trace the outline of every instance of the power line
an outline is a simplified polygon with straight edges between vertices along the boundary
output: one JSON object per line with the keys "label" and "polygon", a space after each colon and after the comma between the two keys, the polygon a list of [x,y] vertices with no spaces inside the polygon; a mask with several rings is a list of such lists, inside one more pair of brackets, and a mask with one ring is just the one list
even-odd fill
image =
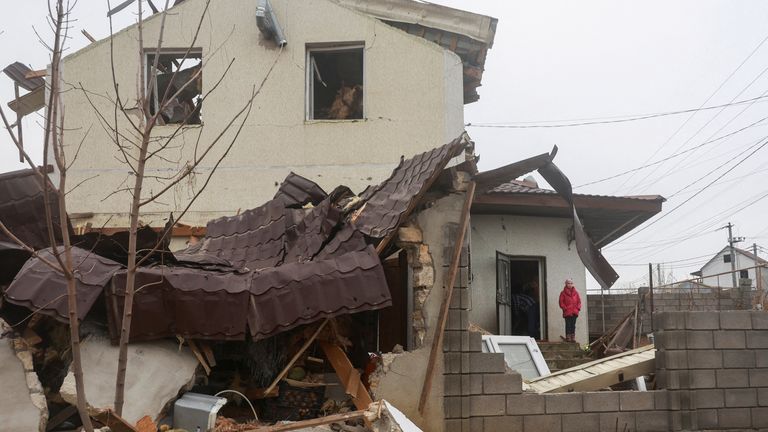
{"label": "power line", "polygon": [[632,173],[656,165],[675,158],[702,147],[730,137],[752,127],[756,126],[766,120],[768,120],[768,117],[764,117],[759,120],[739,129],[711,140],[706,141],[696,146],[651,163],[635,168],[607,177],[600,179],[575,186],[574,189],[595,184],[600,183]]}
{"label": "power line", "polygon": [[628,236],[613,243],[614,245],[634,236],[654,225],[690,201],[740,165],[761,149],[768,145],[768,137],[763,139],[763,143],[742,159],[716,178],[705,187],[670,210],[658,218]]}
{"label": "power line", "polygon": [[[606,124],[622,123],[638,121],[662,117],[716,109],[723,109],[748,103],[754,103],[767,97],[767,95],[762,95],[755,98],[713,106],[682,110],[632,116],[621,116],[621,118],[610,120],[600,120],[577,122],[571,122],[548,124],[543,124],[547,121],[535,122],[531,122],[489,123],[467,123],[465,127],[494,128],[521,129],[536,128],[559,128]],[[533,124],[523,124],[525,123],[535,123]]]}

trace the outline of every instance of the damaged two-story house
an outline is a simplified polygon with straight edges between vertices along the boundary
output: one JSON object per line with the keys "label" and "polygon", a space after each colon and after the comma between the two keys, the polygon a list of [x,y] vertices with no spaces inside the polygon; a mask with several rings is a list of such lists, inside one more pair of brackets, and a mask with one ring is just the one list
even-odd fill
{"label": "damaged two-story house", "polygon": [[[130,106],[136,99],[141,55],[149,66],[158,55],[157,89],[166,89],[175,71],[175,83],[196,75],[195,83],[184,87],[174,102],[163,111],[164,124],[153,129],[158,138],[174,134],[171,156],[148,166],[146,191],[160,188],[150,178],[178,171],[193,160],[196,147],[212,141],[250,98],[251,90],[269,74],[235,143],[208,186],[183,219],[187,225],[204,226],[208,220],[257,206],[273,196],[288,172],[298,172],[329,190],[342,183],[357,191],[387,178],[399,156],[419,153],[455,139],[464,129],[463,106],[477,100],[487,52],[492,47],[497,20],[493,18],[432,4],[405,0],[364,1],[342,0],[203,1],[178,1],[167,13],[161,51],[152,50],[160,32],[160,13],[144,20],[144,52],[137,52],[138,29],[135,25],[66,56],[62,61],[63,85],[81,88],[62,94],[69,141],[83,143],[78,157],[68,173],[72,185],[85,182],[69,195],[75,226],[127,227],[126,193],[117,194],[130,172],[97,115],[114,111],[115,89],[110,58],[114,59],[117,86],[131,116],[139,113]],[[142,209],[144,223],[155,223],[183,206],[195,194],[223,150],[217,147],[189,180],[174,186],[173,197]],[[130,124],[118,116],[120,133],[130,134]],[[151,94],[150,112],[154,112],[159,96]],[[223,139],[231,139],[237,128],[231,128]]]}

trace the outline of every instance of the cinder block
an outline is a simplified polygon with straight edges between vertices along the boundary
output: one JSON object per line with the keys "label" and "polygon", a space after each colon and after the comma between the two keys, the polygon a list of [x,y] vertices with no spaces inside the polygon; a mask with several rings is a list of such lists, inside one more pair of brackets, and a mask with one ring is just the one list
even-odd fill
{"label": "cinder block", "polygon": [[461,353],[448,352],[443,354],[444,362],[444,373],[449,374],[457,374],[461,373]]}
{"label": "cinder block", "polygon": [[716,387],[716,381],[715,370],[709,369],[703,369],[699,370],[692,370],[688,371],[688,386],[682,388],[699,389],[708,388],[712,388]]}
{"label": "cinder block", "polygon": [[747,388],[747,389],[740,388],[738,389],[727,389],[724,391],[725,395],[725,407],[753,407],[757,405],[757,394],[756,389]]}
{"label": "cinder block", "polygon": [[685,321],[686,329],[693,330],[714,330],[719,329],[719,314],[703,311],[689,311],[685,312],[686,316]]}
{"label": "cinder block", "polygon": [[461,382],[462,375],[444,375],[444,396],[460,396],[462,393],[462,380]]}
{"label": "cinder block", "polygon": [[720,311],[720,327],[723,329],[752,329],[751,311]]}
{"label": "cinder block", "polygon": [[748,428],[752,426],[751,413],[749,408],[727,408],[718,410],[718,426],[721,428]]}
{"label": "cinder block", "polygon": [[657,312],[653,314],[654,328],[654,332],[661,330],[665,331],[668,330],[681,330],[686,329],[685,312]]}
{"label": "cinder block", "polygon": [[471,372],[470,365],[470,353],[466,353],[462,352],[460,356],[461,360],[461,373],[464,374],[468,374]]}
{"label": "cinder block", "polygon": [[460,350],[463,352],[468,352],[472,351],[470,345],[470,341],[469,336],[470,332],[466,330],[464,330],[460,332]]}
{"label": "cinder block", "polygon": [[469,358],[469,372],[474,373],[504,373],[506,369],[503,353],[492,353],[472,352],[468,354]]}
{"label": "cinder block", "polygon": [[749,348],[765,349],[768,348],[768,331],[758,330],[754,330],[750,331],[746,331],[746,347]]}
{"label": "cinder block", "polygon": [[763,330],[768,329],[768,311],[751,311],[752,324],[752,328],[756,330]]}
{"label": "cinder block", "polygon": [[619,399],[618,392],[583,392],[583,407],[585,412],[596,412],[619,411]]}
{"label": "cinder block", "polygon": [[655,333],[654,332],[656,348],[660,350],[683,349],[687,349],[686,336],[686,332],[683,330],[663,330]]}
{"label": "cinder block", "polygon": [[[753,368],[757,366],[756,355],[754,350],[723,350],[723,366],[726,368]],[[765,358],[766,362],[765,366],[768,366],[768,354]],[[767,355],[768,351],[765,351]]]}
{"label": "cinder block", "polygon": [[448,313],[448,319],[447,323],[446,330],[465,330],[469,327],[468,311],[461,309],[451,309]]}
{"label": "cinder block", "polygon": [[483,375],[479,374],[469,374],[470,384],[470,395],[478,395],[483,393]]}
{"label": "cinder block", "polygon": [[656,391],[652,391],[653,396],[654,400],[654,410],[669,410],[669,392],[665,390],[658,390]]}
{"label": "cinder block", "polygon": [[719,424],[718,419],[718,410],[714,409],[696,410],[696,417],[697,429],[718,429]]}
{"label": "cinder block", "polygon": [[582,393],[575,392],[577,393],[567,393],[545,394],[545,409],[547,414],[572,413],[583,412]]}
{"label": "cinder block", "polygon": [[749,383],[750,387],[768,387],[768,369],[762,368],[758,369],[749,369]]}
{"label": "cinder block", "polygon": [[768,408],[763,408],[756,407],[751,408],[752,428],[768,428]]}
{"label": "cinder block", "polygon": [[684,350],[677,350],[673,351],[669,351],[657,352],[657,363],[661,358],[662,364],[661,368],[673,370],[678,369],[688,369],[688,351]]}
{"label": "cinder block", "polygon": [[497,432],[501,431],[510,432],[523,432],[523,416],[496,416],[492,417],[484,417],[484,427],[483,432]]}
{"label": "cinder block", "polygon": [[469,349],[466,351],[475,352],[482,352],[482,334],[478,332],[469,332]]}
{"label": "cinder block", "polygon": [[688,357],[687,362],[689,369],[715,369],[722,368],[723,364],[722,352],[717,350],[700,350],[696,351],[687,351]]}
{"label": "cinder block", "polygon": [[510,395],[506,396],[506,410],[507,414],[512,415],[541,414],[545,413],[545,404],[543,395],[535,394],[521,394],[519,395]]}
{"label": "cinder block", "polygon": [[592,432],[600,430],[600,421],[598,413],[582,413],[580,414],[567,414],[562,416],[562,428],[563,432]]}
{"label": "cinder block", "polygon": [[636,431],[636,416],[635,412],[606,412],[604,413],[600,413],[600,431]]}
{"label": "cinder block", "polygon": [[469,429],[465,432],[481,431],[485,430],[484,429],[484,419],[487,417],[471,417],[469,420]]}
{"label": "cinder block", "polygon": [[503,395],[478,395],[474,396],[470,396],[470,416],[497,416],[504,415],[506,410],[506,397]]}
{"label": "cinder block", "polygon": [[457,418],[462,418],[461,396],[447,396],[443,398],[444,402],[444,411],[446,419]]}
{"label": "cinder block", "polygon": [[507,373],[505,374],[487,374],[483,375],[483,394],[518,394],[522,392],[522,379],[520,373]]}
{"label": "cinder block", "polygon": [[654,397],[653,393],[647,392],[626,391],[622,391],[619,398],[621,411],[646,411],[654,409]]}
{"label": "cinder block", "polygon": [[560,415],[536,415],[532,416],[524,416],[524,431],[537,431],[558,432],[562,432],[562,420]]}
{"label": "cinder block", "polygon": [[446,330],[444,334],[443,345],[443,352],[461,352],[461,343],[462,331],[456,331]]}
{"label": "cinder block", "polygon": [[445,432],[463,432],[462,429],[462,419],[458,418],[446,418],[445,423]]}
{"label": "cinder block", "polygon": [[744,388],[749,387],[749,375],[747,369],[720,369],[716,371],[717,375],[717,387],[722,388]]}
{"label": "cinder block", "polygon": [[738,330],[722,330],[713,332],[714,338],[714,349],[742,349],[746,347],[745,332]]}
{"label": "cinder block", "polygon": [[713,337],[711,331],[705,331],[697,330],[695,331],[685,331],[686,339],[686,347],[689,349],[713,349]]}
{"label": "cinder block", "polygon": [[471,389],[472,391],[471,384],[471,376],[473,375],[467,374],[462,374],[460,379],[461,385],[461,395],[463,396],[467,396],[472,394]]}
{"label": "cinder block", "polygon": [[647,411],[645,412],[636,412],[636,430],[646,432],[664,432],[669,431],[669,420],[665,412],[651,411]]}
{"label": "cinder block", "polygon": [[704,390],[696,390],[690,392],[694,395],[693,406],[698,409],[707,408],[721,408],[725,406],[723,389],[706,389]]}

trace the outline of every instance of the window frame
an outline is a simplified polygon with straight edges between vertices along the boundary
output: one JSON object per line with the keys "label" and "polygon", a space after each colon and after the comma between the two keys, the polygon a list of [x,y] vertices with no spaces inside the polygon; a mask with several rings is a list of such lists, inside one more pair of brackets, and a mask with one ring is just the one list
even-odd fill
{"label": "window frame", "polygon": [[[185,57],[184,62],[194,60],[199,56],[199,61],[202,67],[204,55],[202,47],[194,47],[192,48],[162,48],[159,50],[151,48],[145,48],[143,53],[145,65],[145,78],[144,88],[147,93],[149,88],[151,72],[154,62],[150,62],[150,55],[177,55],[180,59]],[[159,103],[159,97],[157,89],[157,82],[155,82],[153,94],[147,94],[147,97],[150,98],[150,112],[146,113],[149,117],[151,111],[157,112]],[[199,123],[168,123],[158,124],[158,126],[175,126],[194,127],[203,125],[202,112],[200,112],[201,118]],[[200,97],[205,93],[201,88]],[[155,74],[155,81],[157,77]]]}
{"label": "window frame", "polygon": [[[305,122],[331,122],[359,121],[367,119],[366,110],[367,79],[366,66],[366,53],[365,41],[351,41],[349,42],[321,43],[307,43],[305,46],[305,113],[304,118]],[[358,50],[362,50],[362,79],[363,83],[362,108],[362,118],[358,119],[314,119],[314,69],[311,64],[312,58],[312,53],[319,52],[336,52]]]}
{"label": "window frame", "polygon": [[[536,342],[533,338],[526,336],[512,336],[490,335],[483,335],[482,338],[483,343],[482,348],[483,352],[500,353],[504,353],[499,345],[522,345],[526,346],[535,367],[540,376],[537,377],[523,378],[524,380],[529,381],[536,378],[546,376],[552,374]],[[506,363],[506,357],[505,356],[505,364],[511,369],[513,368]]]}
{"label": "window frame", "polygon": [[723,262],[726,263],[731,263],[732,261],[732,254],[728,253],[723,255]]}

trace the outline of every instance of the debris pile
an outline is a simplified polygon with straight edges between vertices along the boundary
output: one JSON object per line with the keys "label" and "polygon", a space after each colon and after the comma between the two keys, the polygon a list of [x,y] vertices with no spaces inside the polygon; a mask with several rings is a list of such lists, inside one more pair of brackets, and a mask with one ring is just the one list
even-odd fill
{"label": "debris pile", "polygon": [[[292,430],[303,425],[313,430],[396,431],[398,422],[390,414],[394,408],[371,400],[368,376],[379,367],[378,344],[378,310],[391,305],[391,296],[381,260],[397,249],[392,238],[420,204],[449,162],[468,147],[464,136],[449,144],[401,162],[388,180],[357,195],[342,185],[328,194],[312,181],[292,173],[285,179],[274,198],[260,207],[208,222],[204,237],[184,250],[171,252],[164,232],[173,227],[172,216],[164,231],[144,226],[137,233],[141,264],[136,270],[136,293],[133,301],[124,409],[119,417],[112,411],[127,275],[128,232],[75,234],[68,220],[61,224],[70,235],[88,413],[96,425],[115,431],[174,430],[182,394],[222,398],[216,409],[201,414],[209,424],[198,424],[201,430],[232,431],[259,430]],[[46,243],[45,192],[32,171],[0,175],[0,207],[6,227],[34,249],[34,253],[15,244],[15,239],[0,235],[1,288],[0,316],[10,324],[3,328],[3,338],[13,337],[7,356],[18,356],[18,368],[3,368],[3,374],[15,375],[2,382],[18,381],[19,389],[0,394],[0,415],[24,394],[31,401],[23,406],[36,426],[23,430],[69,431],[80,427],[71,361],[66,277],[50,265],[62,247],[58,236],[54,247]]]}

